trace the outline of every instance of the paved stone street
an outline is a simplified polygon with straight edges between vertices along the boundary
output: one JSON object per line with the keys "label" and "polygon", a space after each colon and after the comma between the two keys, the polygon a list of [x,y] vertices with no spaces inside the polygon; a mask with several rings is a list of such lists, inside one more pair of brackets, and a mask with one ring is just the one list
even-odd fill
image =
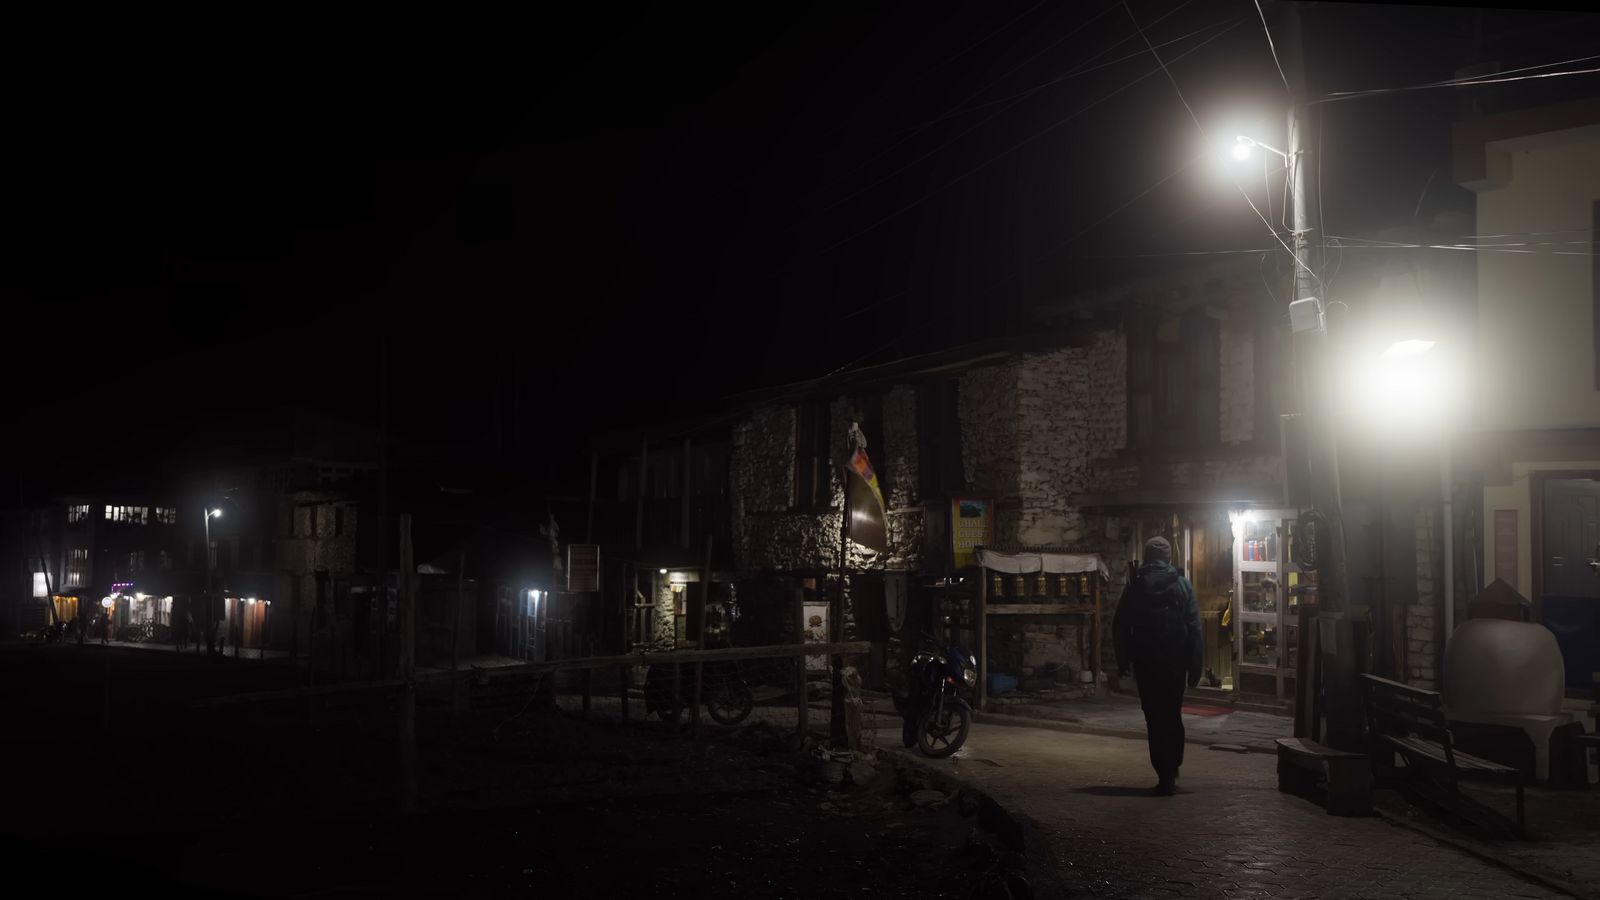
{"label": "paved stone street", "polygon": [[[1060,702],[1007,704],[981,718],[998,723],[1017,718],[1030,719],[1097,732],[1110,732],[1141,737],[1145,732],[1145,722],[1137,697],[1113,694],[1103,697]],[[1293,723],[1289,717],[1245,710],[1232,710],[1213,715],[1184,714],[1183,718],[1188,741],[1210,744],[1223,743],[1237,745],[1260,752],[1275,752],[1275,739],[1292,735]],[[1196,702],[1185,709],[1203,709],[1210,705]],[[1226,707],[1209,707],[1218,711]]]}
{"label": "paved stone street", "polygon": [[1088,896],[1130,898],[1216,897],[1307,898],[1485,898],[1562,896],[1496,866],[1378,818],[1331,817],[1308,800],[1277,792],[1274,757],[1263,754],[1226,752],[1192,744],[1187,747],[1178,796],[1163,799],[1149,794],[1154,781],[1142,740],[1018,727],[975,726],[965,748],[951,760],[921,760],[973,785],[1038,822],[1050,840],[1049,854],[1067,891]]}

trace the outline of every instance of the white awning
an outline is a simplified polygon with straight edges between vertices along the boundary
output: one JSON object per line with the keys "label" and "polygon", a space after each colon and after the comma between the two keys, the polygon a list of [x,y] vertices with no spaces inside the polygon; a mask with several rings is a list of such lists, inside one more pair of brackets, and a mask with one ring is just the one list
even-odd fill
{"label": "white awning", "polygon": [[980,566],[991,571],[1007,574],[1030,574],[1043,572],[1049,574],[1075,574],[1097,572],[1103,578],[1109,579],[1109,570],[1098,555],[1054,552],[1002,552],[980,547],[977,551],[977,559]]}

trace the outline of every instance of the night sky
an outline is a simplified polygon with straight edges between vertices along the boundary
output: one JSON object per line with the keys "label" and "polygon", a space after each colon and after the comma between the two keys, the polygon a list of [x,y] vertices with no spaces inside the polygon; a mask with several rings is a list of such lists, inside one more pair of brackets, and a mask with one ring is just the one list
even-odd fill
{"label": "night sky", "polygon": [[[726,395],[1013,328],[1025,307],[1156,263],[1128,256],[1267,246],[1266,227],[1216,174],[1198,130],[1119,3],[843,4],[821,10],[762,5],[532,6],[519,13],[268,5],[42,13],[7,30],[20,71],[8,86],[7,382],[18,430],[6,451],[19,474],[31,460],[95,459],[142,465],[207,434],[225,413],[301,402],[369,420],[376,416],[380,336],[390,345],[390,405],[396,427],[471,463],[491,436],[497,383],[520,377],[529,473],[556,488],[595,431],[661,424],[718,406]],[[1313,93],[1433,82],[1483,59],[1508,68],[1594,53],[1594,15],[1323,3],[1305,8],[1307,72]],[[1448,130],[1464,92],[1428,91],[1328,105],[1322,144],[1327,231],[1346,234],[1471,210],[1471,196],[1450,183]],[[1131,7],[1213,140],[1248,130],[1281,141],[1285,93],[1250,0],[1136,0]],[[1596,88],[1592,76],[1539,87],[1549,100]],[[1282,55],[1281,9],[1265,4]]]}

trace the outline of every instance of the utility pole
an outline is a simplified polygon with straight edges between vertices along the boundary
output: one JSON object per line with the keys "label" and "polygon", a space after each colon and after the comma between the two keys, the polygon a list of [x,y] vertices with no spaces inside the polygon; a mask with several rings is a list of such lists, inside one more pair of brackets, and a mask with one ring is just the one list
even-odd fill
{"label": "utility pole", "polygon": [[417,754],[415,724],[416,695],[415,682],[415,622],[416,584],[412,537],[412,519],[410,514],[402,514],[399,523],[399,570],[398,574],[400,601],[399,620],[399,648],[400,676],[402,681],[399,711],[400,790],[399,807],[402,814],[408,815],[416,813],[416,762]]}
{"label": "utility pole", "polygon": [[1329,744],[1337,749],[1355,751],[1362,748],[1362,714],[1356,677],[1358,671],[1348,604],[1348,582],[1334,406],[1335,399],[1326,318],[1327,297],[1317,274],[1320,264],[1311,239],[1316,220],[1315,165],[1308,136],[1311,129],[1299,3],[1285,3],[1284,8],[1287,31],[1286,78],[1291,93],[1288,120],[1288,153],[1293,199],[1294,303],[1305,303],[1315,310],[1312,327],[1294,326],[1294,354],[1300,411],[1306,424],[1312,503],[1323,519],[1315,534],[1318,605],[1321,611],[1338,615],[1330,647],[1317,643],[1319,652],[1332,657],[1334,664],[1324,672]]}

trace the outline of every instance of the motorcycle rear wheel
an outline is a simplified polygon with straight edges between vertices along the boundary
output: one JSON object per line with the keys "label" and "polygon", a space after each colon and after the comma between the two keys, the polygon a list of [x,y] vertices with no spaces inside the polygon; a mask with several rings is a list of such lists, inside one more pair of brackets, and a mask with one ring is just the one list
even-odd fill
{"label": "motorcycle rear wheel", "polygon": [[957,752],[966,740],[970,727],[970,712],[964,704],[950,703],[944,706],[942,713],[932,712],[922,719],[917,730],[917,748],[925,755],[932,758],[945,758]]}
{"label": "motorcycle rear wheel", "polygon": [[749,716],[753,709],[753,694],[747,686],[742,685],[721,686],[713,690],[707,702],[707,710],[713,720],[722,725],[737,725]]}

